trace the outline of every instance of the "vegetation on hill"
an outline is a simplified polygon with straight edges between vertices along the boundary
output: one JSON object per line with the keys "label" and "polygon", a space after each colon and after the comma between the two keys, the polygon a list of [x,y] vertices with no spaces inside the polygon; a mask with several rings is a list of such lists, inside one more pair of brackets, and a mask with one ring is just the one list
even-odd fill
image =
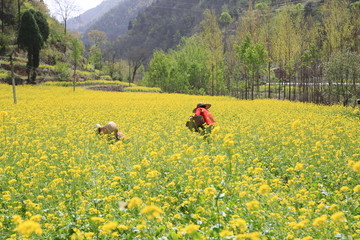
{"label": "vegetation on hill", "polygon": [[[190,37],[184,38],[175,50],[157,50],[150,62],[144,81],[151,86],[158,86],[171,92],[202,93],[216,95],[228,94],[246,99],[264,98],[265,97],[315,102],[328,104],[339,103],[346,105],[355,103],[355,99],[360,97],[360,54],[359,22],[360,6],[360,1],[353,2],[345,0],[337,1],[310,1],[294,4],[272,5],[272,1],[256,1],[240,14],[237,20],[226,5],[222,6],[221,12],[214,10],[206,10],[200,23],[198,32]],[[154,35],[161,39],[166,37],[156,35],[158,31],[154,31]],[[148,27],[141,32],[149,31]],[[144,18],[141,23],[146,22]]]}
{"label": "vegetation on hill", "polygon": [[[113,79],[123,79],[127,80],[126,75],[128,72],[126,66],[121,66],[117,69],[106,70],[110,68],[105,64],[101,72],[97,67],[96,56],[88,49],[81,50],[83,43],[74,40],[79,39],[79,35],[75,33],[72,34],[64,33],[64,28],[59,22],[50,16],[45,4],[39,0],[20,0],[18,1],[2,1],[0,19],[1,26],[0,39],[0,54],[1,58],[0,81],[11,83],[11,64],[9,55],[13,53],[14,72],[14,76],[16,84],[26,83],[39,83],[45,81],[53,80],[72,81],[72,80],[81,81],[88,79],[100,79],[104,75],[111,73]],[[20,19],[28,11],[36,12],[42,15],[49,28],[48,37],[41,45],[40,53],[36,56],[39,60],[38,68],[31,74],[32,78],[29,78],[29,70],[33,68],[26,64],[26,57],[32,59],[32,54],[28,54],[28,48],[19,42],[18,39],[29,40],[31,35],[33,38],[37,34],[31,34],[21,31]],[[40,43],[40,41],[32,41],[35,43]],[[78,71],[73,71],[75,66]],[[28,24],[28,21],[23,22]],[[125,73],[122,76],[121,72]]]}

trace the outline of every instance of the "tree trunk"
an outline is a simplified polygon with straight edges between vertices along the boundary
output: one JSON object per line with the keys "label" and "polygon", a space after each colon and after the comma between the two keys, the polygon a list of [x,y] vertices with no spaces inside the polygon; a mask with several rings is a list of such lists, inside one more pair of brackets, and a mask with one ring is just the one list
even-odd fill
{"label": "tree trunk", "polygon": [[212,71],[211,75],[212,73],[212,96],[214,96],[214,85],[215,87],[214,80],[214,64],[212,64],[211,73]]}
{"label": "tree trunk", "polygon": [[21,20],[21,0],[18,0],[18,28],[20,28]]}
{"label": "tree trunk", "polygon": [[74,67],[73,80],[73,90],[75,93],[76,79],[76,72],[77,68],[76,63]]}
{"label": "tree trunk", "polygon": [[13,94],[14,104],[17,104],[17,100],[16,87],[14,75],[14,71],[13,58],[13,52],[11,52],[10,57],[11,74],[12,86]]}
{"label": "tree trunk", "polygon": [[4,19],[4,0],[1,0],[1,13],[2,18],[1,21],[2,19],[1,23],[2,22],[1,26],[2,32],[3,34],[5,30]]}
{"label": "tree trunk", "polygon": [[271,68],[270,64],[271,64],[269,60],[268,65],[268,98],[271,98],[271,71],[270,67]]}

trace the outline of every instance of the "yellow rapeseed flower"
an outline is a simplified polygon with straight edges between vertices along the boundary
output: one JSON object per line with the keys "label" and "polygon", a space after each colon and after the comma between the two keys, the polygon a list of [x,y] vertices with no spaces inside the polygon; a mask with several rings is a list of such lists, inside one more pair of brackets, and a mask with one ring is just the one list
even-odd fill
{"label": "yellow rapeseed flower", "polygon": [[261,240],[261,236],[260,232],[251,232],[253,233],[248,233],[240,234],[236,236],[235,240]]}
{"label": "yellow rapeseed flower", "polygon": [[181,230],[181,232],[191,235],[191,234],[200,229],[200,226],[195,224],[191,224],[189,225],[188,225]]}
{"label": "yellow rapeseed flower", "polygon": [[246,203],[247,208],[250,210],[258,209],[260,206],[260,202],[256,200],[253,200],[253,201]]}
{"label": "yellow rapeseed flower", "polygon": [[262,184],[258,190],[258,193],[264,195],[266,195],[271,192],[271,187],[269,185],[265,184],[263,186]]}
{"label": "yellow rapeseed flower", "polygon": [[204,190],[204,194],[209,197],[213,197],[216,193],[217,192],[215,188],[211,187],[206,188]]}
{"label": "yellow rapeseed flower", "polygon": [[115,222],[110,222],[106,223],[100,227],[102,231],[106,234],[109,234],[113,232],[117,227],[117,223]]}
{"label": "yellow rapeseed flower", "polygon": [[346,218],[343,212],[336,212],[338,213],[334,213],[331,217],[331,220],[336,224],[338,224],[346,221]]}
{"label": "yellow rapeseed flower", "polygon": [[326,225],[327,219],[327,215],[322,215],[322,216],[315,218],[312,224],[314,227],[319,228],[320,228]]}
{"label": "yellow rapeseed flower", "polygon": [[356,173],[360,173],[360,161],[359,161],[355,163],[354,162],[353,169]]}
{"label": "yellow rapeseed flower", "polygon": [[25,237],[30,237],[31,234],[34,233],[38,235],[41,235],[43,232],[41,228],[41,226],[39,223],[29,220],[27,220],[22,222],[14,229]]}
{"label": "yellow rapeseed flower", "polygon": [[91,220],[96,223],[99,223],[107,221],[103,218],[101,217],[91,217]]}
{"label": "yellow rapeseed flower", "polygon": [[228,237],[233,235],[233,232],[229,230],[222,230],[219,235],[221,236],[219,237]]}
{"label": "yellow rapeseed flower", "polygon": [[139,197],[135,197],[131,199],[128,202],[128,208],[131,209],[138,207],[140,207],[142,203],[142,201]]}
{"label": "yellow rapeseed flower", "polygon": [[149,205],[145,206],[145,207],[141,209],[140,213],[146,215],[150,219],[159,218],[160,216],[163,212],[160,208],[154,205]]}
{"label": "yellow rapeseed flower", "polygon": [[30,218],[31,221],[40,222],[42,218],[42,216],[40,215],[35,215]]}
{"label": "yellow rapeseed flower", "polygon": [[20,215],[14,215],[12,218],[12,222],[17,225],[18,225],[23,221]]}
{"label": "yellow rapeseed flower", "polygon": [[241,218],[238,218],[234,219],[229,222],[231,227],[235,230],[240,230],[240,232],[245,232],[247,229],[247,224],[245,220]]}

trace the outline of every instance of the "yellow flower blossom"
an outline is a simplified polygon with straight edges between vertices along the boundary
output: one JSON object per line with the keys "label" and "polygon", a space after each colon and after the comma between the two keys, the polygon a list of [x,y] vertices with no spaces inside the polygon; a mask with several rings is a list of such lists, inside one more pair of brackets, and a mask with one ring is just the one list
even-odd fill
{"label": "yellow flower blossom", "polygon": [[346,221],[346,218],[344,213],[342,212],[336,212],[338,213],[333,213],[335,214],[331,215],[331,219],[334,223],[338,224]]}
{"label": "yellow flower blossom", "polygon": [[263,186],[262,184],[258,190],[258,193],[264,195],[266,195],[271,192],[271,187],[268,185],[264,184]]}
{"label": "yellow flower blossom", "polygon": [[256,200],[253,200],[253,201],[246,203],[247,208],[250,210],[258,209],[260,206],[260,202]]}
{"label": "yellow flower blossom", "polygon": [[14,215],[12,218],[12,222],[17,225],[18,225],[23,221],[20,215]]}
{"label": "yellow flower blossom", "polygon": [[247,224],[245,220],[241,218],[237,218],[235,219],[234,219],[229,222],[231,227],[235,230],[236,229],[241,231],[239,232],[245,232],[247,229]]}
{"label": "yellow flower blossom", "polygon": [[228,237],[233,235],[233,232],[229,230],[222,230],[219,235],[221,236],[219,237]]}
{"label": "yellow flower blossom", "polygon": [[31,234],[34,233],[38,235],[41,235],[43,232],[39,223],[29,220],[21,222],[18,226],[17,226],[15,230],[21,234],[25,237],[30,237]]}
{"label": "yellow flower blossom", "polygon": [[91,220],[96,223],[99,223],[107,221],[103,218],[101,217],[91,217]]}
{"label": "yellow flower blossom", "polygon": [[115,222],[110,222],[106,223],[100,227],[102,231],[106,234],[109,234],[113,232],[117,227],[117,223]]}
{"label": "yellow flower blossom", "polygon": [[31,221],[40,222],[42,218],[42,216],[40,215],[35,215],[30,218]]}
{"label": "yellow flower blossom", "polygon": [[353,166],[353,168],[354,172],[359,173],[360,173],[360,161],[356,162]]}
{"label": "yellow flower blossom", "polygon": [[131,199],[128,202],[128,208],[131,209],[138,207],[140,207],[142,203],[142,201],[139,197],[135,197]]}
{"label": "yellow flower blossom", "polygon": [[191,234],[200,229],[200,226],[195,224],[191,224],[187,226],[182,229],[181,232],[191,235]]}
{"label": "yellow flower blossom", "polygon": [[322,216],[315,218],[312,224],[314,227],[319,228],[320,228],[326,225],[327,219],[327,215],[322,215]]}
{"label": "yellow flower blossom", "polygon": [[154,205],[149,205],[145,206],[145,207],[141,209],[140,213],[147,215],[148,218],[151,219],[155,218],[159,218],[163,212],[160,208]]}

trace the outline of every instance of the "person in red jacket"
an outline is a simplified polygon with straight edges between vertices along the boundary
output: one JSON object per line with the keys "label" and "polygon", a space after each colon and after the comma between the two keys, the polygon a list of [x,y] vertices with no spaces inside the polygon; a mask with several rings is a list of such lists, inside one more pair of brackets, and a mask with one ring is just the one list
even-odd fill
{"label": "person in red jacket", "polygon": [[204,118],[205,130],[205,134],[209,134],[215,125],[215,121],[213,116],[211,112],[208,110],[211,106],[211,104],[206,104],[201,102],[199,103],[198,103],[196,107],[193,111],[196,114],[193,116],[201,116]]}

